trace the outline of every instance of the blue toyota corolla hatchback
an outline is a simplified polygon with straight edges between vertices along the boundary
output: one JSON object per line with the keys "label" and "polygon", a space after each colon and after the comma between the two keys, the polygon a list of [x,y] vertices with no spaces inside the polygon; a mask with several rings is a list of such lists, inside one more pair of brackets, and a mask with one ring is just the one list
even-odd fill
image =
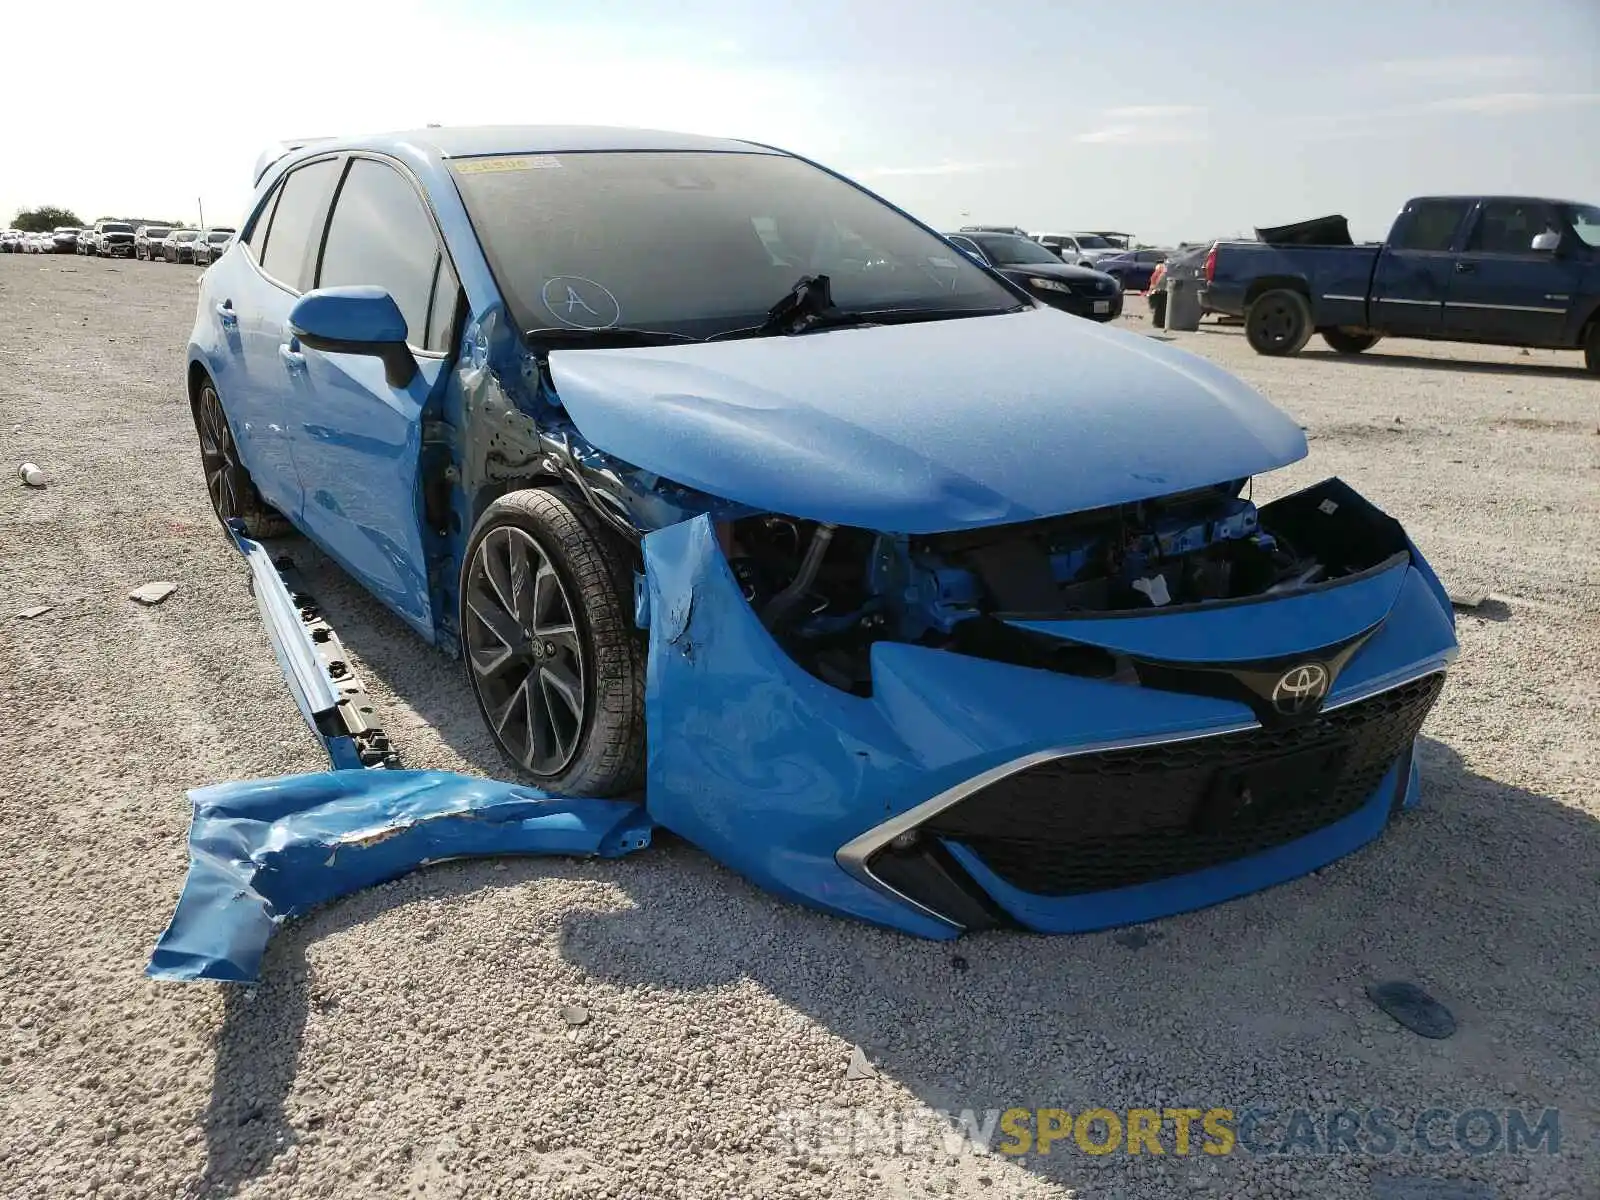
{"label": "blue toyota corolla hatchback", "polygon": [[1049,309],[869,191],[807,160],[763,145],[647,131],[510,127],[427,131],[305,144],[265,158],[239,238],[204,275],[186,371],[207,485],[219,516],[258,538],[298,529],[439,650],[461,657],[486,723],[517,775],[555,794],[640,795],[651,816],[767,887],[827,909],[935,937],[998,924],[1052,932],[1096,927],[1206,904],[1300,874],[1366,843],[1419,794],[1413,745],[1456,649],[1449,603],[1402,527],[1336,478],[1257,507],[1250,481],[1306,455],[1298,425],[1221,369],[1172,347]]}

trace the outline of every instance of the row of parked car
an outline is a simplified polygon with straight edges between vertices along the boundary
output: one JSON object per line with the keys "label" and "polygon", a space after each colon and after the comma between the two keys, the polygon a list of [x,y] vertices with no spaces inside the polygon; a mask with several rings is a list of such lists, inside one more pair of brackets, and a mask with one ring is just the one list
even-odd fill
{"label": "row of parked car", "polygon": [[129,222],[103,219],[89,229],[68,226],[58,227],[47,233],[32,233],[9,229],[0,234],[0,253],[72,253],[97,257],[126,257],[141,260],[207,265],[221,255],[237,234],[232,227],[214,227],[202,230],[149,225],[134,226]]}

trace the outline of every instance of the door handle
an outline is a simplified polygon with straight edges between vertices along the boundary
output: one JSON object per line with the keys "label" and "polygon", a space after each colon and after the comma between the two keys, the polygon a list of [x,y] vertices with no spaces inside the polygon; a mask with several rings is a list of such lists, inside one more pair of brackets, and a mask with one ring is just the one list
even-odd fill
{"label": "door handle", "polygon": [[1473,273],[1476,271],[1476,264],[1471,262],[1457,261],[1455,265],[1455,272],[1460,274]]}
{"label": "door handle", "polygon": [[291,372],[300,372],[305,370],[305,359],[303,353],[298,350],[296,344],[279,344],[279,355],[287,370]]}
{"label": "door handle", "polygon": [[231,327],[237,325],[237,315],[234,311],[231,300],[224,300],[215,306],[216,313],[222,324],[227,327]]}

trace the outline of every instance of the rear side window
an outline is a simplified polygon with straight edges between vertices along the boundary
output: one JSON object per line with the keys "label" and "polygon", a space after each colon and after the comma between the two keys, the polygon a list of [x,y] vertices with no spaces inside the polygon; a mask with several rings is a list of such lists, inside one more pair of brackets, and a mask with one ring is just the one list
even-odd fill
{"label": "rear side window", "polygon": [[251,231],[245,240],[250,252],[257,262],[261,262],[269,228],[282,188],[275,187],[251,227]]}
{"label": "rear side window", "polygon": [[1427,251],[1446,251],[1451,248],[1455,233],[1471,204],[1470,200],[1429,200],[1416,203],[1407,214],[1391,245],[1396,249]]}
{"label": "rear side window", "polygon": [[317,286],[375,285],[388,290],[406,321],[409,343],[424,349],[440,349],[439,331],[429,323],[442,258],[433,224],[414,186],[394,168],[372,159],[352,158],[349,169],[336,200],[325,243]]}
{"label": "rear side window", "polygon": [[1492,201],[1484,205],[1467,245],[1467,251],[1487,253],[1530,254],[1533,239],[1543,232],[1559,232],[1560,228],[1553,210],[1545,204],[1528,201]]}
{"label": "rear side window", "polygon": [[328,196],[338,167],[338,160],[326,159],[292,170],[281,186],[261,257],[262,268],[269,275],[295,290],[303,292],[310,286],[310,255],[308,249],[313,238],[320,234]]}

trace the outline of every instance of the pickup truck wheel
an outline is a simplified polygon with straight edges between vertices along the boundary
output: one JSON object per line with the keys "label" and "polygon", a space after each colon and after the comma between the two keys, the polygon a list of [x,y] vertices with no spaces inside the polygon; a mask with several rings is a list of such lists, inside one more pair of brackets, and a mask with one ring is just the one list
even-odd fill
{"label": "pickup truck wheel", "polygon": [[467,671],[479,708],[499,749],[523,776],[551,793],[603,797],[628,793],[642,783],[645,759],[645,639],[634,623],[632,551],[576,494],[561,486],[512,491],[491,504],[472,532],[461,572],[459,625]]}
{"label": "pickup truck wheel", "polygon": [[293,530],[288,521],[262,499],[248,471],[241,462],[223,406],[212,382],[205,378],[193,403],[193,416],[199,438],[203,472],[214,511],[224,524],[233,519],[241,520],[249,537],[257,539],[287,535]]}
{"label": "pickup truck wheel", "polygon": [[1600,317],[1590,323],[1585,344],[1585,358],[1587,369],[1592,373],[1600,376]]}
{"label": "pickup truck wheel", "polygon": [[1295,355],[1305,346],[1313,332],[1309,305],[1300,293],[1286,289],[1277,289],[1264,293],[1251,304],[1246,315],[1246,336],[1251,347],[1259,354],[1273,356]]}
{"label": "pickup truck wheel", "polygon": [[1381,339],[1381,335],[1363,333],[1336,327],[1321,329],[1321,335],[1329,347],[1341,354],[1358,354],[1369,349]]}

